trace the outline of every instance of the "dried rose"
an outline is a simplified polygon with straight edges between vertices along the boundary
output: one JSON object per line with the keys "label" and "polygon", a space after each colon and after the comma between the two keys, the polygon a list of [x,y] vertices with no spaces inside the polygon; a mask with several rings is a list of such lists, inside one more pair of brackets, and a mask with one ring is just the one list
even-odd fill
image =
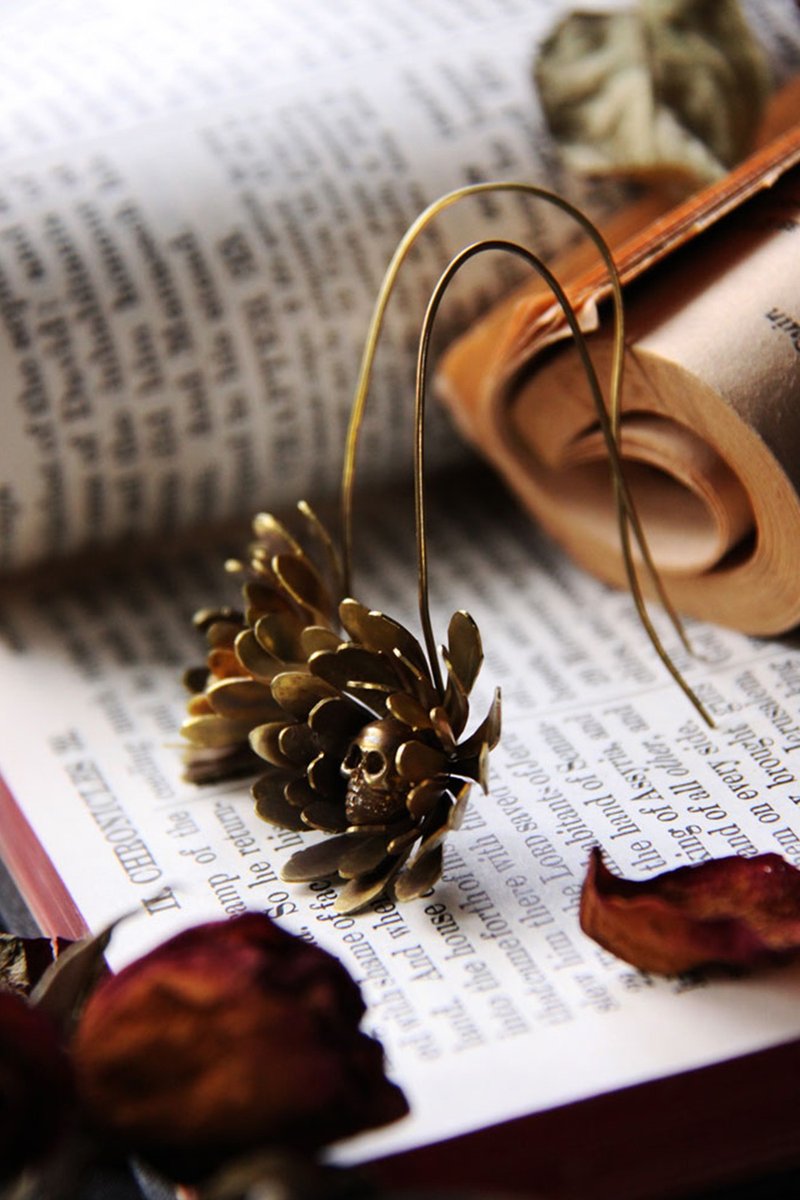
{"label": "dried rose", "polygon": [[72,1074],[51,1022],[12,992],[1,992],[0,997],[0,1181],[10,1179],[24,1167],[34,1165],[46,1157],[66,1124],[72,1092]]}
{"label": "dried rose", "polygon": [[800,872],[775,853],[746,858],[732,856],[670,871],[640,883],[613,875],[602,861],[601,852],[595,848],[589,863],[581,899],[580,922],[585,933],[617,956],[648,972],[674,974],[707,965],[754,966],[788,955],[800,948]]}
{"label": "dried rose", "polygon": [[231,921],[203,925],[180,934],[99,986],[86,1006],[74,1044],[80,1094],[99,1133],[145,1159],[172,1178],[184,1182],[198,1181],[234,1158],[265,1148],[313,1150],[334,1140],[395,1120],[408,1110],[402,1092],[384,1077],[382,1047],[358,1028],[365,1009],[358,987],[334,957],[278,928],[264,915],[251,913]]}

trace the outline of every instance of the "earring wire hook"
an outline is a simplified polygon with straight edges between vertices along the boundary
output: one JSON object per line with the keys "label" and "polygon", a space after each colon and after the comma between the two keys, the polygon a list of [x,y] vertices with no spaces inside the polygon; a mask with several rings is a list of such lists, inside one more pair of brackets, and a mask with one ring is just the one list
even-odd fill
{"label": "earring wire hook", "polygon": [[438,280],[428,304],[420,335],[415,392],[415,443],[414,456],[415,502],[420,618],[433,678],[439,691],[443,688],[430,618],[424,500],[424,392],[432,324],[448,284],[466,261],[487,249],[505,250],[522,258],[539,273],[555,295],[573,335],[592,393],[610,461],[622,553],[628,580],[639,619],[664,666],[708,725],[715,726],[712,717],[670,657],[649,616],[632,550],[631,530],[637,544],[646,570],[684,648],[692,650],[682,624],[667,595],[654,562],[625,477],[619,450],[621,395],[624,365],[624,311],[620,276],[607,243],[591,220],[567,200],[537,185],[508,181],[478,183],[454,190],[429,205],[409,227],[397,247],[384,276],[373,311],[363,351],[347,433],[341,486],[343,579],[345,595],[350,595],[352,580],[353,496],[357,451],[375,355],[386,309],[401,267],[418,236],[437,215],[467,197],[490,192],[522,193],[555,205],[575,220],[595,245],[606,266],[611,281],[614,325],[608,408],[605,402],[576,312],[559,281],[539,257],[516,242],[503,239],[487,239],[468,246],[453,258]]}

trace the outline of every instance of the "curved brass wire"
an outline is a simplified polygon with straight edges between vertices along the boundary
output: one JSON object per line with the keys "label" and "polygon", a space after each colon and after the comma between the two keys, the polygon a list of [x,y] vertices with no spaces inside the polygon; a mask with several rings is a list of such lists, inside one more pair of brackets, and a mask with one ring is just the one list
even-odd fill
{"label": "curved brass wire", "polygon": [[[495,181],[470,185],[456,189],[430,204],[409,227],[398,244],[383,278],[373,311],[363,351],[347,434],[342,479],[342,520],[344,588],[349,593],[352,576],[352,500],[358,443],[375,355],[386,309],[400,269],[417,237],[437,215],[464,199],[489,192],[516,192],[543,200],[562,210],[579,224],[596,247],[609,273],[614,311],[614,335],[609,395],[609,413],[615,440],[619,439],[620,401],[624,362],[624,311],[619,276],[611,251],[596,226],[582,211],[559,195],[537,185],[514,181]],[[641,618],[643,601],[631,549],[627,522],[631,523],[643,561],[661,602],[686,649],[691,651],[683,626],[666,593],[651,554],[635,508],[624,504],[615,474],[615,498],[617,502],[621,541],[627,576]]]}
{"label": "curved brass wire", "polygon": [[[623,475],[618,450],[620,423],[620,402],[624,363],[624,315],[620,277],[611,252],[599,231],[586,215],[564,198],[538,185],[512,181],[500,181],[469,185],[455,190],[433,202],[411,224],[396,248],[383,279],[373,311],[363,351],[346,440],[342,479],[342,546],[345,595],[351,591],[353,492],[358,444],[375,355],[386,309],[400,269],[417,237],[435,217],[452,205],[468,197],[489,192],[515,192],[541,199],[562,210],[579,224],[597,249],[609,273],[614,313],[614,328],[608,410],[604,402],[598,408],[598,416],[610,455],[621,545],[627,577],[638,615],[658,655],[708,724],[713,725],[713,721],[664,649],[649,618],[632,550],[630,533],[632,529],[646,570],[672,624],[686,649],[692,652],[683,626],[668,597],[650,552],[644,532]],[[583,334],[579,332],[578,346],[582,345]],[[568,310],[559,299],[566,316]]]}
{"label": "curved brass wire", "polygon": [[[606,407],[599,380],[574,308],[557,278],[540,257],[520,244],[507,239],[483,239],[461,250],[450,262],[442,273],[429,299],[422,325],[417,358],[414,419],[415,438],[414,451],[414,480],[419,616],[431,669],[437,688],[442,688],[437,651],[430,618],[425,507],[424,432],[427,367],[434,320],[448,286],[458,271],[472,258],[481,253],[492,250],[510,253],[522,259],[538,273],[553,293],[569,326],[590,388],[608,453],[613,476],[622,504],[633,510],[633,500],[624,476],[615,429]],[[705,721],[713,725],[713,720],[664,647],[643,603],[639,616],[657,654],[678,685]]]}

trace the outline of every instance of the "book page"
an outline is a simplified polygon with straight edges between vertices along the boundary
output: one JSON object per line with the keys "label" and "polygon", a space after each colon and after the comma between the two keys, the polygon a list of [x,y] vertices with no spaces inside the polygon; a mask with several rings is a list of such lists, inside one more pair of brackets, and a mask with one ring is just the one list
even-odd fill
{"label": "book page", "polygon": [[[256,817],[246,782],[201,788],[182,782],[178,730],[185,700],[178,676],[204,652],[187,620],[194,606],[224,600],[223,554],[162,559],[137,572],[10,593],[0,611],[3,632],[0,761],[6,782],[89,925],[96,929],[123,913],[134,913],[114,935],[110,959],[116,967],[188,924],[257,909],[337,954],[365,990],[369,1026],[386,1045],[390,1071],[408,1092],[413,1114],[397,1126],[341,1148],[351,1160],[407,1148],[512,1117],[786,1041],[800,1035],[800,965],[732,977],[655,978],[632,969],[581,935],[576,915],[589,848],[600,843],[611,867],[637,879],[723,855],[775,851],[800,866],[800,651],[787,643],[760,641],[696,622],[688,627],[698,657],[689,661],[665,630],[667,646],[718,723],[708,730],[662,669],[638,624],[631,600],[582,574],[521,515],[482,468],[440,477],[430,517],[434,631],[442,640],[453,608],[468,608],[481,628],[487,659],[473,695],[471,725],[481,721],[496,684],[504,692],[504,731],[491,762],[491,794],[472,793],[463,827],[448,839],[443,879],[429,895],[402,907],[385,898],[355,916],[334,913],[335,882],[289,886],[278,875],[292,851],[320,836],[278,830]],[[369,500],[357,525],[357,544],[368,565],[357,570],[355,594],[417,630],[410,499],[404,491]]]}
{"label": "book page", "polygon": [[[619,195],[589,191],[564,178],[545,132],[530,73],[537,42],[567,8],[567,1],[479,0],[300,2],[142,1],[34,0],[7,6],[0,19],[0,373],[5,399],[0,466],[0,573],[143,533],[158,536],[334,487],[360,349],[379,279],[401,233],[428,201],[461,184],[492,178],[538,179],[601,214]],[[364,467],[377,478],[401,469],[410,459],[410,354],[426,296],[450,252],[486,232],[521,238],[546,255],[568,237],[565,224],[540,206],[475,202],[437,224],[403,274],[390,318],[364,437]],[[468,279],[443,312],[441,336],[455,333],[514,280],[507,261],[472,264]],[[746,9],[780,78],[796,56],[796,12],[788,0],[763,8],[753,0]],[[443,422],[438,431],[439,453],[453,453]]]}
{"label": "book page", "polygon": [[[400,235],[427,203],[463,183],[491,178],[541,178],[569,192],[546,140],[529,70],[535,45],[563,7],[562,0],[533,6],[520,0],[458,0],[327,3],[97,3],[80,1],[21,8],[0,38],[0,163],[0,373],[6,398],[0,465],[0,572],[147,532],[159,536],[336,487],[345,425],[369,315],[385,267]],[[540,205],[472,203],[445,218],[421,243],[397,287],[364,434],[363,468],[374,477],[409,467],[412,347],[428,293],[450,253],[484,229],[524,238],[546,253],[566,237],[564,224]],[[463,326],[508,284],[510,265],[498,260],[474,269],[443,314],[442,337]],[[454,453],[442,422],[439,452]]]}

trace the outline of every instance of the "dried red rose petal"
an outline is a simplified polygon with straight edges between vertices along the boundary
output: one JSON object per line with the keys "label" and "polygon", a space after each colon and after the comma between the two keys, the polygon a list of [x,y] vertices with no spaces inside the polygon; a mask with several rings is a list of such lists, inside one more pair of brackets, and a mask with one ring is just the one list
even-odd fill
{"label": "dried red rose petal", "polygon": [[45,1158],[54,1145],[66,1123],[72,1094],[72,1077],[68,1062],[50,1022],[18,996],[10,992],[0,992],[0,1182],[10,1179],[24,1167],[35,1165]]}
{"label": "dried red rose petal", "polygon": [[775,853],[748,858],[732,856],[670,871],[639,883],[613,875],[603,863],[600,851],[595,848],[590,859],[581,897],[580,922],[585,933],[616,955],[644,971],[673,974],[708,965],[753,966],[785,956],[800,948],[800,872]]}
{"label": "dried red rose petal", "polygon": [[358,1028],[365,1009],[358,987],[335,957],[279,929],[265,916],[253,913],[229,921],[200,926],[181,934],[99,986],[87,1004],[76,1035],[74,1050],[81,1094],[97,1129],[125,1149],[139,1154],[173,1179],[189,1183],[203,1178],[231,1159],[263,1147],[313,1150],[336,1139],[392,1121],[408,1111],[402,1092],[384,1076],[382,1048]]}

